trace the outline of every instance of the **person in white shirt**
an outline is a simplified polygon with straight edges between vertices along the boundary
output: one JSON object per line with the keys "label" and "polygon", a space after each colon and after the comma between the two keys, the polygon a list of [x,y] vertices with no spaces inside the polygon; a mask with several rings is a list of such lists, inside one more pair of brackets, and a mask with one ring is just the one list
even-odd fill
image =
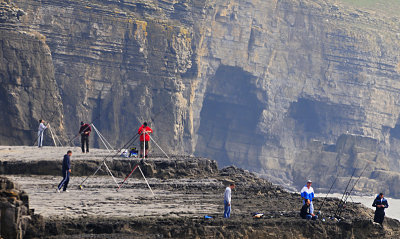
{"label": "person in white shirt", "polygon": [[38,146],[39,148],[42,147],[43,137],[44,130],[47,128],[44,124],[44,122],[41,118],[39,121],[38,134]]}
{"label": "person in white shirt", "polygon": [[312,201],[314,197],[314,191],[312,187],[311,188],[312,182],[311,180],[308,180],[306,185],[301,189],[300,193],[303,200],[303,205],[305,204],[305,200],[309,199],[310,201],[310,213],[313,214],[314,210],[313,203]]}
{"label": "person in white shirt", "polygon": [[235,184],[233,183],[228,187],[226,189],[224,195],[224,218],[228,218],[230,217],[231,207],[231,190],[235,188]]}

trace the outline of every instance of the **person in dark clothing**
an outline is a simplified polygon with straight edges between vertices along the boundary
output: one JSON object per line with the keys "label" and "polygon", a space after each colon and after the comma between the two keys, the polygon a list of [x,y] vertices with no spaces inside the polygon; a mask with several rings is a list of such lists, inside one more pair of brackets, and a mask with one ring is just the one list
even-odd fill
{"label": "person in dark clothing", "polygon": [[58,194],[63,186],[63,192],[68,192],[67,189],[69,181],[69,179],[71,171],[70,158],[72,154],[72,151],[69,150],[65,156],[64,154],[64,157],[62,167],[62,172],[63,178],[57,188],[57,189]]}
{"label": "person in dark clothing", "polygon": [[305,203],[302,207],[300,212],[300,216],[304,219],[311,220],[309,219],[316,220],[318,218],[315,214],[311,213],[310,212],[310,204],[311,204],[309,199],[307,199],[306,198]]}
{"label": "person in dark clothing", "polygon": [[374,207],[376,207],[376,209],[374,217],[374,222],[378,223],[382,225],[382,224],[384,220],[385,213],[384,209],[389,207],[387,200],[384,198],[384,194],[382,193],[380,193],[375,199],[372,205]]}
{"label": "person in dark clothing", "polygon": [[82,153],[85,153],[85,142],[86,144],[86,153],[89,153],[89,138],[91,131],[91,126],[88,124],[83,123],[85,122],[81,122],[81,126],[79,132],[80,135],[81,133],[81,143]]}

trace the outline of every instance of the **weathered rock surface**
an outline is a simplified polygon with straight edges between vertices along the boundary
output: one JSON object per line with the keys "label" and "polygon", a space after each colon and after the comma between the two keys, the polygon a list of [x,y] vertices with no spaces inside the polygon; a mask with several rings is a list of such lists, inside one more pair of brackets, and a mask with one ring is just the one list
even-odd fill
{"label": "weathered rock surface", "polygon": [[[51,51],[47,45],[45,36],[33,30],[19,27],[18,20],[23,14],[22,10],[2,0],[0,4],[0,106],[1,110],[0,119],[4,123],[0,130],[0,144],[19,144],[32,145],[37,135],[38,120],[44,118],[52,121],[51,126],[55,129],[58,134],[64,135],[62,108],[61,98],[59,94],[59,89],[55,81],[53,62],[51,55]],[[45,144],[50,144],[50,137],[47,137]]]}
{"label": "weathered rock surface", "polygon": [[[62,169],[62,163],[63,155],[71,148],[53,147],[44,147],[40,149],[33,147],[20,146],[8,147],[0,146],[0,174],[11,175],[48,175],[59,176]],[[190,177],[196,177],[197,175],[212,176],[218,173],[218,169],[216,161],[210,159],[187,156],[168,156],[171,158],[166,158],[159,155],[151,155],[141,167],[144,173],[150,177],[155,177],[163,179]],[[110,152],[99,149],[92,149],[90,154],[82,154],[77,147],[72,150],[71,164],[74,169],[73,175],[78,176],[85,176],[92,175],[95,170],[105,161],[108,167],[115,176],[125,176],[129,174],[134,166],[141,161],[137,158],[125,158],[120,156],[120,153]],[[109,175],[103,164],[102,170],[98,171],[98,175]],[[141,177],[139,171],[136,171],[133,177]]]}
{"label": "weathered rock surface", "polygon": [[[400,42],[398,31],[398,19],[342,6],[329,1],[233,1],[229,2],[215,1],[214,5],[207,17],[203,45],[200,81],[204,87],[199,88],[194,100],[201,109],[196,125],[198,138],[195,151],[200,155],[216,159],[224,165],[235,164],[260,171],[276,182],[286,181],[300,187],[309,176],[317,180],[318,187],[329,188],[333,178],[338,174],[348,180],[353,166],[361,170],[367,161],[370,165],[369,172],[392,171],[394,177],[389,178],[375,172],[363,189],[386,190],[389,195],[399,196],[393,186],[380,187],[382,182],[394,181],[399,170],[396,157],[389,157],[392,152],[397,154],[397,123],[399,115],[399,57],[395,50]],[[362,136],[355,140],[372,141],[367,148],[360,148],[357,156],[352,157],[326,153],[322,149],[318,152],[313,146],[315,140],[341,149],[340,137],[345,134],[357,134]],[[326,166],[339,165],[328,170]],[[347,148],[353,147],[350,139]]]}
{"label": "weathered rock surface", "polygon": [[37,221],[38,216],[33,214],[33,212],[29,208],[29,199],[27,194],[23,191],[13,182],[8,179],[4,177],[0,177],[0,234],[1,238],[12,239],[16,238],[21,239],[25,237],[27,230],[32,230],[31,225]]}
{"label": "weathered rock surface", "polygon": [[[61,178],[50,175],[9,175],[13,180],[18,182],[30,195],[30,207],[42,216],[31,223],[26,235],[30,238],[169,238],[334,238],[396,238],[400,236],[400,222],[386,217],[383,228],[372,223],[373,211],[358,204],[348,203],[342,214],[342,220],[338,222],[327,218],[335,213],[338,203],[337,199],[329,198],[325,201],[322,218],[327,220],[307,221],[299,218],[298,214],[301,203],[300,194],[290,193],[245,170],[234,167],[228,167],[209,174],[204,171],[198,171],[192,175],[184,177],[178,176],[168,179],[148,176],[148,181],[155,195],[151,194],[143,178],[130,179],[128,183],[116,193],[116,186],[110,177],[100,176],[94,177],[86,182],[83,190],[78,190],[77,186],[85,177],[72,176],[68,193],[55,193],[55,187]],[[237,186],[232,195],[232,219],[222,219],[223,206],[221,202],[225,186],[230,182],[235,182]],[[174,171],[180,161],[177,157],[175,163],[157,164],[157,170]],[[252,212],[262,212],[265,216],[261,219],[252,219]],[[322,198],[315,198],[314,204],[317,209],[322,203]],[[203,215],[211,215],[213,219],[205,220]],[[202,164],[202,159],[195,159],[193,163]],[[74,165],[71,172],[75,172]]]}
{"label": "weathered rock surface", "polygon": [[[352,170],[347,167],[354,166],[361,172],[366,161],[371,165],[355,190],[385,190],[387,195],[399,197],[398,185],[400,124],[399,89],[400,71],[398,49],[400,41],[398,16],[391,11],[378,11],[346,5],[337,1],[294,1],[222,0],[152,1],[84,0],[62,1],[55,0],[37,1],[15,0],[16,5],[27,14],[21,18],[21,24],[44,35],[51,52],[55,77],[63,106],[63,120],[67,132],[76,132],[80,120],[88,121],[96,119],[95,125],[116,145],[121,145],[135,132],[141,121],[149,121],[155,130],[154,138],[170,153],[188,153],[215,159],[222,165],[238,165],[258,172],[278,182],[301,186],[305,177],[313,177],[314,181],[321,181],[316,187],[329,188],[332,178],[340,173],[343,182],[349,178]],[[314,147],[315,140],[338,149],[342,135],[359,134],[358,140],[376,142],[367,144],[373,148],[361,147],[356,156],[327,149]],[[324,177],[319,173],[336,164],[337,168],[330,168]],[[393,4],[391,10],[400,8],[391,0],[385,4]],[[101,146],[96,138],[93,145]]]}

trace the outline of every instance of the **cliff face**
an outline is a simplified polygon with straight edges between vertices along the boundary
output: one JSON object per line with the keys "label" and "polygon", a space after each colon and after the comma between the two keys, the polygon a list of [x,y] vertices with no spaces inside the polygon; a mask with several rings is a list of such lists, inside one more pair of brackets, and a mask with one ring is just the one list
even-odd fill
{"label": "cliff face", "polygon": [[[0,120],[4,124],[0,129],[0,144],[33,144],[37,134],[38,120],[42,118],[53,119],[50,126],[63,135],[63,121],[61,100],[54,77],[54,69],[50,50],[45,41],[45,36],[35,31],[19,27],[19,19],[24,13],[22,10],[14,6],[3,1],[0,1],[0,92],[0,107],[2,112],[0,115]],[[50,144],[48,136],[45,143]]]}
{"label": "cliff face", "polygon": [[[228,3],[216,1],[206,20],[202,45],[199,81],[205,86],[198,88],[195,103],[201,110],[195,121],[198,138],[196,152],[202,155],[218,159],[225,164],[238,164],[263,172],[276,182],[294,181],[299,188],[308,177],[317,179],[318,187],[329,187],[337,173],[346,183],[354,168],[358,169],[355,175],[360,175],[366,164],[371,164],[361,176],[372,179],[361,187],[372,192],[384,189],[398,195],[396,191],[384,186],[382,182],[398,181],[399,174],[384,175],[383,171],[399,171],[397,157],[390,157],[389,153],[397,155],[399,106],[399,56],[396,49],[400,41],[396,19],[378,16],[371,13],[323,2],[293,1],[232,1]],[[340,151],[341,147],[353,148],[353,144],[368,145],[360,148],[358,152]],[[316,140],[326,146],[316,149],[312,146]],[[353,138],[352,134],[363,136],[347,141],[338,138]],[[346,145],[335,145],[337,140]]]}
{"label": "cliff face", "polygon": [[[202,6],[190,8],[186,3],[174,3],[151,1],[54,1],[43,2],[17,1],[15,2],[28,13],[23,23],[30,24],[47,36],[46,40],[52,51],[56,79],[60,89],[64,107],[65,123],[70,132],[76,132],[81,120],[88,122],[97,119],[94,123],[112,144],[122,145],[132,136],[143,121],[148,121],[155,130],[155,137],[162,147],[171,152],[182,152],[187,148],[191,149],[193,132],[191,124],[191,102],[193,87],[192,81],[196,76],[194,53],[193,32],[194,16],[199,15],[203,8]],[[93,142],[101,147],[101,142]]]}
{"label": "cliff face", "polygon": [[[22,19],[23,23],[45,35],[52,54],[55,75],[64,108],[64,121],[68,132],[76,132],[79,120],[90,121],[96,118],[95,125],[113,144],[121,145],[133,135],[141,121],[149,121],[155,130],[154,139],[169,153],[185,152],[217,159],[221,165],[234,164],[260,172],[278,182],[300,186],[308,176],[321,181],[318,187],[329,187],[333,177],[340,173],[344,181],[352,174],[352,167],[356,167],[358,176],[366,164],[370,165],[363,175],[369,183],[363,185],[377,191],[377,181],[386,180],[389,172],[392,182],[396,182],[400,168],[397,162],[400,135],[399,104],[400,70],[398,48],[400,42],[398,18],[327,1],[259,1],[255,0],[239,1],[205,0],[177,1],[111,1],[99,0],[85,1],[75,0],[66,2],[53,0],[39,1],[16,0],[15,3],[27,13]],[[341,142],[352,143],[347,147],[360,150],[341,151]],[[400,196],[393,188],[385,187],[386,193]],[[330,177],[319,173],[333,165],[338,165],[329,170]],[[94,145],[101,145],[95,138]]]}

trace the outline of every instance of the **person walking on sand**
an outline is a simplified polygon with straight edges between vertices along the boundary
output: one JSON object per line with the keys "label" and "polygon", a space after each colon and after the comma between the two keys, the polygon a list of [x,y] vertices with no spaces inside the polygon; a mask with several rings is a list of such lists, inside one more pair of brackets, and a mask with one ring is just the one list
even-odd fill
{"label": "person walking on sand", "polygon": [[[149,134],[152,133],[153,133],[153,131],[147,124],[147,122],[144,122],[142,126],[138,129],[138,133],[140,136],[140,155],[141,159],[144,155],[147,158],[148,156],[148,152],[150,140],[150,138]],[[143,152],[144,153],[146,154],[143,155]]]}
{"label": "person walking on sand", "polygon": [[385,212],[384,210],[389,206],[386,198],[384,198],[384,194],[382,193],[380,193],[375,199],[372,205],[374,207],[376,207],[374,218],[374,222],[378,223],[382,225],[384,220]]}
{"label": "person walking on sand", "polygon": [[308,198],[310,201],[310,213],[313,214],[314,210],[313,204],[312,201],[314,197],[314,191],[312,187],[311,188],[312,182],[311,180],[308,180],[305,186],[301,189],[300,193],[303,200],[303,206]]}
{"label": "person walking on sand", "polygon": [[82,120],[80,130],[79,129],[79,134],[81,134],[81,145],[82,153],[85,153],[85,142],[86,144],[86,153],[89,153],[89,138],[91,131],[91,126],[89,124],[85,124]]}
{"label": "person walking on sand", "polygon": [[44,130],[48,128],[44,125],[45,122],[41,119],[39,120],[38,135],[38,147],[40,148],[42,147],[43,139]]}
{"label": "person walking on sand", "polygon": [[60,193],[61,188],[63,187],[63,191],[68,193],[67,189],[69,181],[69,179],[71,171],[70,158],[72,154],[72,151],[68,150],[66,155],[64,155],[64,157],[62,165],[62,172],[63,178],[57,188],[57,192]]}
{"label": "person walking on sand", "polygon": [[224,195],[224,218],[230,218],[231,208],[231,190],[235,188],[235,184],[233,183],[231,184],[226,189]]}

